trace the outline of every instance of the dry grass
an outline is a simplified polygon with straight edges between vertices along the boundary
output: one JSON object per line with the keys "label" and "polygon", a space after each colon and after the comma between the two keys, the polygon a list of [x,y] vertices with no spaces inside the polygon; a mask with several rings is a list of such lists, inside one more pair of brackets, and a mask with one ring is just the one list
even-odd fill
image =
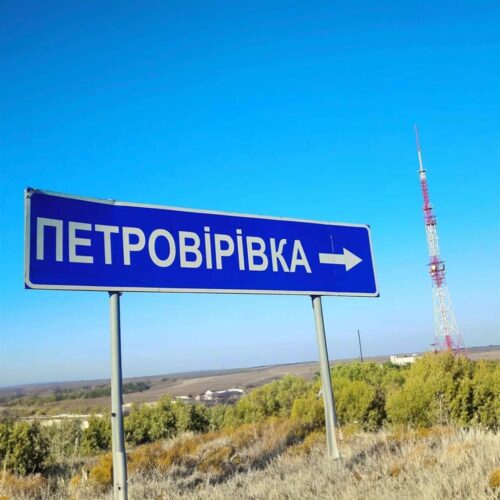
{"label": "dry grass", "polygon": [[[128,453],[128,465],[129,477],[153,484],[160,478],[169,478],[177,483],[179,490],[191,491],[203,484],[215,484],[224,482],[232,476],[265,467],[275,458],[287,450],[297,448],[303,453],[312,447],[314,434],[301,445],[295,446],[307,436],[306,428],[299,422],[286,419],[272,418],[265,423],[247,424],[231,429],[197,435],[185,434],[166,441],[140,446]],[[67,495],[73,498],[102,498],[111,489],[113,476],[111,454],[107,453],[93,459],[68,481],[64,486],[55,488],[55,497],[63,498]]]}
{"label": "dry grass", "polygon": [[150,474],[147,478],[140,474],[131,476],[129,491],[132,499],[152,498],[201,500],[246,499],[352,499],[361,498],[368,500],[384,498],[438,500],[445,499],[498,499],[500,495],[500,469],[495,469],[500,462],[500,436],[479,430],[461,431],[446,428],[439,428],[428,431],[410,432],[408,439],[399,432],[396,440],[394,433],[356,434],[341,443],[342,460],[331,464],[326,460],[325,453],[324,436],[312,433],[303,443],[289,447],[287,452],[275,457],[265,468],[249,469],[231,476],[221,482],[202,481],[187,488],[185,483],[171,475]]}
{"label": "dry grass", "polygon": [[0,500],[15,498],[33,498],[42,497],[48,494],[48,485],[46,479],[39,474],[24,476],[18,476],[5,471],[0,474]]}
{"label": "dry grass", "polygon": [[186,434],[165,442],[139,447],[129,454],[130,474],[153,475],[160,473],[179,478],[186,487],[190,488],[201,483],[220,483],[232,475],[253,469],[263,467],[289,447],[303,440],[307,433],[300,423],[284,419],[274,418],[265,423],[243,425],[239,427],[200,435],[192,435]]}
{"label": "dry grass", "polygon": [[[263,499],[354,499],[373,500],[383,498],[414,499],[500,499],[500,436],[491,432],[476,430],[465,431],[442,427],[427,430],[368,433],[351,431],[340,444],[342,459],[331,464],[325,457],[325,433],[317,432],[309,434],[296,421],[273,419],[266,423],[245,425],[237,428],[200,435],[186,434],[170,440],[138,447],[129,453],[129,495],[131,499],[179,499],[188,500]],[[61,498],[86,499],[111,498],[112,465],[108,455],[103,455],[64,483],[50,485],[40,476],[21,478],[10,474],[0,475],[0,498]]]}
{"label": "dry grass", "polygon": [[500,489],[500,468],[497,468],[491,472],[489,479],[489,486],[493,489]]}

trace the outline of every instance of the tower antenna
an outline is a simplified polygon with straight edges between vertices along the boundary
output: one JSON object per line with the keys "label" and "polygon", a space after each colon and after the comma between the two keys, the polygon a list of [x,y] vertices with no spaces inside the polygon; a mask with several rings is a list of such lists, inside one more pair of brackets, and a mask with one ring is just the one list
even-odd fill
{"label": "tower antenna", "polygon": [[439,351],[459,352],[465,349],[464,343],[458,328],[452,306],[448,288],[445,279],[445,264],[440,255],[438,241],[436,216],[434,215],[432,206],[430,202],[428,184],[426,176],[426,171],[423,164],[419,135],[417,126],[415,124],[415,129],[419,167],[419,175],[424,204],[423,206],[424,218],[430,262],[429,263],[429,272],[432,282],[433,299],[435,326],[435,338],[434,345],[435,351]]}

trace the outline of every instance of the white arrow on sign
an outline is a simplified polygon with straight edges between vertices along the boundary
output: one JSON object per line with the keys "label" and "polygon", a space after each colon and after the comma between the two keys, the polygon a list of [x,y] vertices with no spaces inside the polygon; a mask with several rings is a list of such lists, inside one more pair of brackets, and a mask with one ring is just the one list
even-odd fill
{"label": "white arrow on sign", "polygon": [[336,264],[345,266],[346,271],[348,271],[360,263],[363,260],[345,248],[343,248],[343,254],[323,253],[319,253],[319,259],[320,263],[325,264]]}

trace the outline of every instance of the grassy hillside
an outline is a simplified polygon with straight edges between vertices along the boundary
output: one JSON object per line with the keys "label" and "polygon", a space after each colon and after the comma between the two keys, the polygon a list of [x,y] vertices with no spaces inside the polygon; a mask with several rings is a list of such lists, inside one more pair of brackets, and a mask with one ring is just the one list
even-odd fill
{"label": "grassy hillside", "polygon": [[[200,438],[189,433],[170,440],[138,447],[129,457],[129,494],[131,499],[159,498],[182,499],[315,499],[319,498],[346,499],[360,498],[367,499],[393,498],[404,499],[497,499],[500,492],[500,436],[490,431],[474,429],[466,431],[445,427],[437,427],[422,431],[380,431],[376,433],[357,432],[345,437],[340,443],[342,459],[332,464],[326,459],[324,437],[321,433],[311,433],[301,442],[297,427],[279,419],[264,425],[245,425],[230,432],[208,434]],[[4,472],[0,492],[8,498],[109,498],[113,498],[110,487],[112,470],[109,455],[103,455],[91,468],[83,469],[69,481],[54,484],[40,476],[19,477]]]}
{"label": "grassy hillside", "polygon": [[323,440],[289,447],[264,468],[254,467],[244,474],[239,474],[224,482],[210,482],[210,476],[200,474],[199,487],[187,491],[178,475],[171,475],[135,473],[131,477],[130,490],[131,498],[158,498],[221,499],[312,499],[325,498],[350,500],[355,498],[372,499],[390,498],[407,499],[441,499],[448,498],[477,499],[498,498],[500,491],[500,460],[500,436],[481,431],[458,431],[447,428],[437,428],[421,434],[380,432],[372,434],[362,433],[351,436],[341,443],[342,460],[332,464],[327,462]]}

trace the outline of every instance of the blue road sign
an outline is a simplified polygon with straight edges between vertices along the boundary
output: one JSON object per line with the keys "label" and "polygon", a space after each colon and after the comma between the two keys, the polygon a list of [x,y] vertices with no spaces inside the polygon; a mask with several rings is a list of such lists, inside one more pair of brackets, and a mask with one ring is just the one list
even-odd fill
{"label": "blue road sign", "polygon": [[181,292],[284,294],[362,296],[378,296],[369,227],[364,225],[321,222],[195,210],[94,199],[27,189],[25,195],[25,287],[36,289]]}

